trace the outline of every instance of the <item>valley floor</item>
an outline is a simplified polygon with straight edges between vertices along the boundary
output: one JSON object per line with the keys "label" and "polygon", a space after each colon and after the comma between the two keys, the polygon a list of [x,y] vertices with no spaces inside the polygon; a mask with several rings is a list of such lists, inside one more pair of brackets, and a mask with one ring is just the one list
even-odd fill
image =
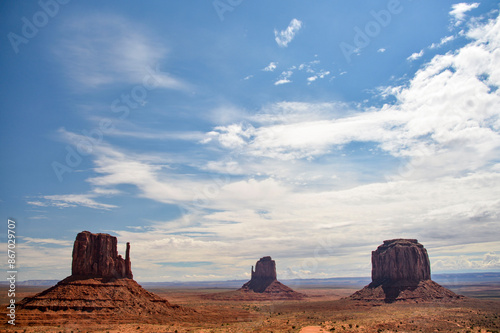
{"label": "valley floor", "polygon": [[[497,287],[492,287],[491,298],[485,297],[489,293],[484,287],[480,290],[463,288],[464,294],[474,295],[473,291],[480,292],[481,299],[468,297],[461,301],[441,303],[386,304],[364,303],[346,300],[342,298],[354,293],[355,289],[336,288],[318,288],[296,290],[309,296],[303,300],[281,301],[220,300],[207,298],[202,296],[213,293],[228,292],[235,289],[195,289],[150,288],[149,290],[169,300],[170,303],[196,309],[196,316],[164,320],[162,324],[142,323],[122,323],[119,318],[113,318],[113,314],[92,318],[92,314],[82,316],[82,320],[77,322],[68,319],[71,314],[62,312],[45,313],[48,319],[43,326],[20,315],[20,326],[3,325],[0,329],[17,332],[108,332],[112,333],[125,332],[254,332],[378,332],[500,332],[500,301],[496,296]],[[40,287],[23,287],[22,296],[26,296],[45,289]]]}

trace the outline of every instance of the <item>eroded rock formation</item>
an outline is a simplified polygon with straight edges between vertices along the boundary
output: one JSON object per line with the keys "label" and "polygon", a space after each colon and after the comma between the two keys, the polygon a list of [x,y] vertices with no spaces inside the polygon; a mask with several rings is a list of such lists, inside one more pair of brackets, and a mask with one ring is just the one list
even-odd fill
{"label": "eroded rock formation", "polygon": [[255,272],[252,265],[251,274],[251,280],[244,284],[239,290],[246,293],[251,292],[262,294],[265,294],[276,299],[299,299],[305,296],[304,295],[295,291],[277,280],[276,265],[275,261],[268,256],[262,258],[255,264]]}
{"label": "eroded rock formation", "polygon": [[37,319],[42,322],[51,322],[50,318],[61,315],[63,319],[71,322],[84,319],[104,321],[137,322],[161,322],[172,316],[192,315],[195,311],[171,304],[167,300],[144,289],[133,279],[130,261],[130,244],[127,243],[125,260],[117,253],[117,238],[107,234],[95,234],[85,231],[78,234],[74,243],[72,263],[72,275],[59,282],[54,286],[34,296],[23,299],[19,304],[20,322]]}
{"label": "eroded rock formation", "polygon": [[385,241],[376,250],[372,252],[372,283],[377,284],[392,284],[397,283],[401,285],[416,285],[418,282],[431,279],[429,258],[426,249],[415,239],[394,239]]}
{"label": "eroded rock formation", "polygon": [[256,263],[255,268],[255,272],[252,265],[251,274],[251,280],[242,287],[248,287],[248,289],[261,293],[265,291],[265,290],[272,282],[277,281],[276,264],[274,260],[272,260],[270,256],[267,256],[262,258]]}
{"label": "eroded rock formation", "polygon": [[382,301],[387,303],[391,303],[397,301],[429,301],[441,299],[451,300],[460,298],[462,297],[445,288],[431,280],[430,263],[426,249],[415,239],[393,239],[384,241],[376,250],[372,252],[372,282],[367,286],[353,294],[349,298],[354,300],[373,301]]}
{"label": "eroded rock formation", "polygon": [[118,254],[117,247],[117,238],[108,234],[93,234],[88,231],[84,231],[78,234],[74,243],[72,258],[72,275],[81,277],[112,278],[133,278],[130,260],[130,243],[127,243],[126,254],[125,260]]}

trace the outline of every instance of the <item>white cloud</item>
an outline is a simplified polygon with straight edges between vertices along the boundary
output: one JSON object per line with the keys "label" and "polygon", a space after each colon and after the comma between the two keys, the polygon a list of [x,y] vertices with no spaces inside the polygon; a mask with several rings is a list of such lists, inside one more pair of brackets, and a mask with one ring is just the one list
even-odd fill
{"label": "white cloud", "polygon": [[302,25],[302,22],[294,18],[295,19],[292,19],[288,27],[284,30],[280,31],[274,30],[275,38],[276,43],[281,47],[287,47],[289,43],[293,40],[297,32],[301,29]]}
{"label": "white cloud", "polygon": [[[438,55],[417,72],[408,86],[390,88],[391,93],[398,99],[398,103],[377,109],[353,110],[345,116],[336,118],[327,115],[319,118],[311,118],[297,123],[288,121],[285,116],[276,118],[276,112],[268,116],[278,120],[271,124],[254,123],[245,127],[219,127],[209,134],[213,142],[221,138],[223,146],[229,147],[225,139],[237,144],[238,151],[249,155],[292,160],[325,155],[332,149],[354,141],[375,142],[379,148],[396,157],[416,158],[422,155],[428,156],[427,167],[436,172],[446,164],[448,173],[463,170],[475,170],[494,160],[500,144],[498,113],[500,106],[500,99],[491,87],[500,86],[500,71],[495,66],[500,35],[499,22],[495,20],[488,23],[486,27],[481,26],[469,32],[469,37],[476,39],[453,54]],[[317,105],[310,103],[305,110],[315,110]],[[461,163],[446,163],[457,158],[462,159]],[[330,109],[333,113],[337,105],[331,104]],[[283,72],[284,79],[291,74]],[[264,112],[260,117],[266,117]]]}
{"label": "white cloud", "polygon": [[263,71],[267,71],[272,72],[277,68],[277,62],[271,62],[270,64],[263,69]]}
{"label": "white cloud", "polygon": [[291,83],[292,81],[286,78],[282,78],[284,79],[279,79],[273,84],[276,85],[280,85],[288,83]]}
{"label": "white cloud", "polygon": [[[138,280],[158,280],[165,276],[157,250],[174,253],[185,261],[214,262],[209,267],[169,268],[168,276],[195,279],[220,279],[213,270],[225,271],[224,278],[243,278],[259,256],[270,255],[278,261],[278,273],[312,276],[369,275],[370,253],[385,239],[400,237],[417,238],[428,249],[434,271],[462,268],[473,269],[498,269],[500,192],[500,95],[491,87],[500,86],[500,71],[497,67],[500,47],[500,24],[498,18],[484,25],[477,25],[466,34],[472,41],[454,52],[436,56],[420,68],[406,85],[387,88],[384,93],[393,95],[397,102],[379,107],[367,107],[330,102],[282,102],[266,105],[254,116],[245,116],[214,127],[204,138],[202,148],[214,155],[208,159],[188,166],[225,176],[215,179],[196,179],[170,167],[171,160],[159,154],[136,154],[104,143],[95,148],[89,158],[93,158],[95,175],[87,181],[99,190],[96,195],[118,195],[109,191],[120,185],[133,185],[139,196],[163,203],[197,206],[188,210],[177,220],[155,221],[145,231],[115,231],[122,240],[132,242],[133,256],[142,259],[133,263]],[[67,141],[76,146],[80,138],[75,133],[62,132]],[[374,152],[352,153],[350,146],[370,146]],[[35,206],[44,206],[42,201],[33,201]],[[67,206],[76,202],[60,201]],[[363,174],[357,168],[367,168]]]}
{"label": "white cloud", "polygon": [[279,79],[273,84],[276,85],[280,85],[292,82],[289,78],[293,75],[293,71],[289,70],[282,72]]}
{"label": "white cloud", "polygon": [[383,53],[387,50],[384,48],[379,48],[377,51],[377,52],[382,53]]}
{"label": "white cloud", "polygon": [[36,220],[47,220],[48,218],[47,216],[43,215],[35,215],[37,216],[32,216],[28,217],[29,219]]}
{"label": "white cloud", "polygon": [[70,241],[67,241],[55,239],[47,238],[36,238],[26,237],[22,237],[22,240],[27,243],[47,244],[63,246],[72,246],[74,242]]}
{"label": "white cloud", "polygon": [[162,43],[150,37],[151,33],[145,31],[135,24],[121,17],[113,15],[96,14],[91,16],[71,17],[61,28],[61,40],[55,44],[54,52],[65,67],[70,78],[79,84],[78,88],[100,88],[114,84],[142,84],[146,81],[155,88],[178,89],[183,90],[189,87],[186,83],[168,73],[159,71],[158,63],[166,57],[167,51]]}
{"label": "white cloud", "polygon": [[[139,154],[127,151],[123,151],[102,141],[100,144],[93,146],[89,156],[93,158],[95,176],[86,180],[93,188],[92,192],[87,194],[55,195],[47,195],[42,197],[46,202],[35,201],[31,203],[37,206],[54,206],[62,208],[81,206],[98,209],[111,209],[117,206],[95,202],[94,198],[104,196],[117,195],[121,193],[116,187],[123,184],[135,186],[139,190],[138,196],[169,204],[177,204],[186,203],[196,206],[200,195],[204,196],[205,187],[212,184],[214,180],[194,179],[191,174],[184,175],[174,172],[170,166],[167,158],[152,154],[143,153]],[[241,129],[237,126],[230,127],[224,138],[220,141],[229,148],[237,147],[239,139],[232,135],[231,131],[241,133]],[[59,132],[63,140],[75,146],[88,138],[62,129]]]}
{"label": "white cloud", "polygon": [[457,27],[459,25],[464,21],[465,17],[465,13],[473,9],[478,8],[479,4],[480,3],[459,3],[452,5],[452,9],[449,13],[453,18]]}
{"label": "white cloud", "polygon": [[326,71],[322,70],[323,71],[318,72],[318,77],[322,79],[323,78],[324,78],[329,75],[330,75],[330,71]]}
{"label": "white cloud", "polygon": [[424,55],[424,51],[422,50],[419,52],[414,53],[407,58],[408,61],[412,61],[416,60],[420,58]]}
{"label": "white cloud", "polygon": [[41,196],[40,198],[45,200],[44,202],[40,201],[28,201],[27,203],[31,205],[46,207],[51,207],[64,208],[75,207],[80,206],[95,209],[99,209],[108,210],[113,208],[117,208],[117,206],[113,205],[96,202],[94,198],[98,196],[97,194],[69,194],[65,195],[51,195]]}
{"label": "white cloud", "polygon": [[[407,85],[387,88],[386,92],[395,95],[396,103],[376,108],[367,108],[331,103],[309,103],[283,102],[265,106],[256,116],[247,118],[247,122],[218,127],[209,133],[211,143],[226,149],[233,159],[211,163],[209,167],[218,170],[231,166],[236,175],[248,175],[249,179],[232,181],[219,188],[218,194],[204,204],[217,212],[198,214],[195,219],[204,222],[183,231],[204,233],[213,232],[220,239],[240,244],[232,252],[237,256],[252,255],[247,250],[256,246],[264,252],[280,258],[280,266],[295,272],[334,275],[337,268],[344,273],[356,262],[355,272],[369,273],[369,254],[382,240],[397,237],[417,238],[428,248],[434,271],[445,271],[451,269],[495,269],[500,245],[494,236],[499,232],[498,218],[500,187],[500,167],[497,163],[500,149],[500,96],[491,87],[500,86],[500,73],[496,66],[500,44],[500,24],[498,19],[468,31],[471,42],[455,52],[436,56],[419,70]],[[371,143],[380,151],[399,161],[396,165],[383,165],[380,178],[370,182],[357,181],[341,182],[349,170],[331,162],[341,158],[339,151],[353,142]],[[347,260],[341,257],[346,246],[350,246]],[[454,247],[460,248],[452,255],[442,254]],[[463,252],[468,250],[483,253],[478,257]],[[301,266],[314,262],[314,269]],[[335,236],[334,242],[326,238],[330,233]],[[313,257],[316,250],[322,254],[319,258]],[[371,177],[378,170],[369,169]],[[321,266],[322,260],[328,260],[328,264]],[[298,172],[309,169],[309,174]],[[262,238],[262,229],[268,236]],[[350,244],[354,238],[358,244]],[[329,161],[322,165],[321,159]]]}
{"label": "white cloud", "polygon": [[[481,254],[470,254],[465,255],[463,254],[456,256],[439,256],[435,262],[431,266],[433,270],[449,271],[466,270],[474,270],[485,271],[496,270],[500,269],[500,256],[494,252],[490,251],[481,255]],[[493,244],[493,246],[497,246],[497,244]]]}
{"label": "white cloud", "polygon": [[451,36],[443,37],[440,41],[439,43],[435,43],[431,44],[430,49],[434,49],[438,48],[451,41],[455,39],[456,37],[452,35]]}

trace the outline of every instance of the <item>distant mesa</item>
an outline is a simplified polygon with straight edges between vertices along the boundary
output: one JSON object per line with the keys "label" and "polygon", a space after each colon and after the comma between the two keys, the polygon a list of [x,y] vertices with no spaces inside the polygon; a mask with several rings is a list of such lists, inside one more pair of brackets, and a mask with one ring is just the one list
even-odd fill
{"label": "distant mesa", "polygon": [[258,293],[263,293],[273,282],[277,281],[276,264],[274,260],[272,260],[270,256],[267,256],[262,258],[256,263],[255,268],[255,272],[252,265],[251,272],[251,280],[243,285],[242,290],[251,290]]}
{"label": "distant mesa", "polygon": [[251,292],[277,296],[277,297],[294,299],[302,298],[304,295],[295,291],[277,280],[276,268],[276,264],[274,260],[273,261],[269,255],[261,258],[255,265],[255,272],[252,265],[251,274],[251,280],[244,284],[239,290],[243,292]]}
{"label": "distant mesa", "polygon": [[202,295],[203,299],[219,300],[224,301],[264,301],[287,300],[298,300],[303,299],[306,295],[295,291],[277,280],[276,265],[275,261],[269,256],[265,256],[256,262],[255,269],[252,265],[251,272],[251,279],[247,282],[239,289],[232,291],[213,293]]}
{"label": "distant mesa", "polygon": [[51,316],[57,313],[69,320],[82,317],[83,312],[90,315],[87,319],[110,320],[124,322],[160,322],[165,318],[195,312],[193,310],[170,304],[167,300],[144,289],[133,279],[130,256],[130,243],[127,243],[125,260],[117,253],[117,238],[108,234],[94,234],[86,230],[77,235],[73,248],[72,275],[59,282],[54,286],[32,297],[27,297],[20,302],[20,322],[24,316],[32,320],[36,317],[43,322],[43,314]]}
{"label": "distant mesa", "polygon": [[426,249],[415,239],[394,239],[385,241],[376,250],[372,252],[372,282],[367,286],[348,297],[353,300],[377,301],[382,301],[389,303],[400,301],[428,301],[441,299],[448,300],[458,299],[463,297],[456,294],[431,280],[430,263]]}

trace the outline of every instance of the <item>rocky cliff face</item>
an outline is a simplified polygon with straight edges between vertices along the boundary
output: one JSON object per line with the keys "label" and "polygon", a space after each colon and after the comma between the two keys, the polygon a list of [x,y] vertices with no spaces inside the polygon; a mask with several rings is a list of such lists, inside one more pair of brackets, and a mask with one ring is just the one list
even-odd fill
{"label": "rocky cliff face", "polygon": [[454,301],[462,298],[462,297],[432,281],[430,273],[430,263],[426,249],[415,239],[394,239],[385,241],[376,250],[372,252],[372,282],[367,286],[351,295],[349,299],[360,301],[371,301],[391,303],[398,301],[408,302],[431,301],[437,300],[442,301]]}
{"label": "rocky cliff face", "polygon": [[[305,296],[284,285],[277,280],[276,265],[275,261],[268,256],[262,258],[255,264],[255,272],[252,265],[251,274],[251,280],[244,284],[239,290],[240,291],[247,294],[251,293],[258,293],[258,297],[256,299],[301,299]],[[242,299],[248,299],[246,294]]]}
{"label": "rocky cliff face", "polygon": [[130,243],[127,243],[126,254],[125,260],[118,254],[117,247],[117,238],[108,234],[94,234],[87,231],[84,231],[78,234],[74,243],[72,258],[72,275],[84,278],[126,278],[133,279],[131,268],[130,257]]}
{"label": "rocky cliff face", "polygon": [[54,317],[64,320],[63,324],[86,321],[93,323],[98,322],[149,322],[154,323],[163,322],[174,316],[187,314],[192,315],[195,311],[175,305],[171,305],[167,300],[144,289],[132,278],[130,256],[130,244],[127,243],[125,260],[117,253],[117,238],[107,234],[95,234],[84,231],[78,234],[74,243],[72,262],[72,275],[59,282],[54,286],[38,294],[23,299],[19,304],[19,310],[16,314],[16,320],[20,318],[19,322],[26,324],[38,321],[41,322],[54,323]]}
{"label": "rocky cliff face", "polygon": [[372,253],[372,284],[392,284],[397,283],[401,285],[417,285],[420,281],[429,280],[431,279],[429,258],[426,249],[415,239],[395,239],[391,240],[387,240],[374,251]]}
{"label": "rocky cliff face", "polygon": [[242,287],[256,292],[261,293],[265,291],[267,287],[277,280],[276,267],[275,261],[271,259],[271,257],[267,256],[260,259],[256,264],[254,271],[252,266],[251,275],[251,280]]}
{"label": "rocky cliff face", "polygon": [[274,260],[272,260],[270,256],[268,256],[261,258],[256,264],[255,269],[255,273],[252,266],[252,279],[265,279],[276,280],[277,278],[276,269],[276,265]]}

